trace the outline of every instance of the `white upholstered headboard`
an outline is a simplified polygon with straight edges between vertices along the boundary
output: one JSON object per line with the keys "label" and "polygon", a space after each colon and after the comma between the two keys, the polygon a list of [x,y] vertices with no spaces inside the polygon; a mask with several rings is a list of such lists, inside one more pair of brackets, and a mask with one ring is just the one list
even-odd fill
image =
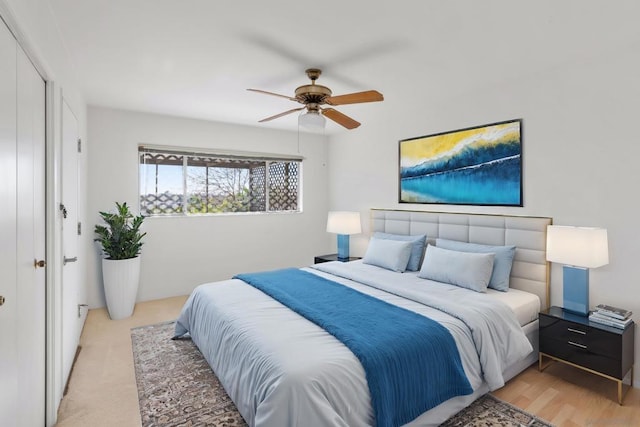
{"label": "white upholstered headboard", "polygon": [[552,219],[547,217],[532,217],[416,211],[371,209],[371,232],[377,231],[405,235],[426,234],[428,242],[432,243],[439,238],[491,245],[516,245],[516,252],[510,278],[510,287],[539,295],[543,310],[549,307],[549,265],[546,259],[546,227],[552,223]]}

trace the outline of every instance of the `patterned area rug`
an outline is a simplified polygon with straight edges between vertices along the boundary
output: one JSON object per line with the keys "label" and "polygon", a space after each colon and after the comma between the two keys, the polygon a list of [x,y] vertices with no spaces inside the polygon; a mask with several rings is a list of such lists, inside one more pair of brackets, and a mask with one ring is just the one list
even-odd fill
{"label": "patterned area rug", "polygon": [[247,425],[204,358],[190,339],[170,340],[173,335],[175,322],[169,322],[131,329],[131,333],[135,370],[142,424],[143,427],[171,427],[175,426],[194,427],[198,426],[225,427],[243,426]]}
{"label": "patterned area rug", "polygon": [[442,426],[451,427],[493,427],[497,426],[504,427],[553,427],[552,425],[516,407],[489,394],[486,394],[478,399],[469,406],[442,424]]}
{"label": "patterned area rug", "polygon": [[[199,351],[190,339],[171,340],[174,329],[174,321],[160,324],[134,328],[131,332],[135,370],[142,424],[143,427],[194,427],[198,426],[217,427],[231,427],[247,425],[220,383]],[[513,406],[490,395],[485,395],[442,425],[449,427],[482,427],[486,426],[517,427],[552,427],[551,425]]]}

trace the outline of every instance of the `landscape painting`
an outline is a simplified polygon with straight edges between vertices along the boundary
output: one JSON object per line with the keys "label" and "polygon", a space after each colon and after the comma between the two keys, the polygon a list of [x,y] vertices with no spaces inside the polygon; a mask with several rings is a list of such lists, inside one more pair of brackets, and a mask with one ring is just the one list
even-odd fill
{"label": "landscape painting", "polygon": [[523,206],[522,187],[522,158],[521,119],[518,119],[404,140],[399,142],[399,203],[455,204],[478,205]]}

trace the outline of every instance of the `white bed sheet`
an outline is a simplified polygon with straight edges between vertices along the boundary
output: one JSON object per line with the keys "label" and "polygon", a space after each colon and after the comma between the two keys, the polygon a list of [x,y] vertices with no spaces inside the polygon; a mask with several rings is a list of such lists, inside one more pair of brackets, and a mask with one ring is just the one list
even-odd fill
{"label": "white bed sheet", "polygon": [[[316,325],[301,317],[256,289],[237,279],[199,286],[187,302],[178,320],[188,331],[244,417],[251,426],[294,425],[315,426],[336,425],[348,426],[372,424],[372,411],[363,368],[347,347]],[[342,278],[330,276],[331,279],[394,304],[425,315],[443,324],[453,335],[459,350],[464,370],[474,390],[474,395],[454,398],[425,413],[409,425],[416,426],[437,425],[490,389],[482,376],[482,370],[471,332],[461,320],[412,300]],[[328,274],[308,269],[320,276]]]}
{"label": "white bed sheet", "polygon": [[541,306],[539,296],[520,290],[511,288],[506,292],[497,291],[493,289],[487,289],[487,294],[509,306],[515,314],[520,326],[524,326],[536,320]]}
{"label": "white bed sheet", "polygon": [[[541,307],[540,299],[537,295],[517,289],[511,288],[506,292],[498,291],[494,289],[488,288],[486,294],[506,304],[515,314],[520,326],[524,326],[536,320]],[[401,273],[405,276],[418,276],[419,272],[408,271]],[[362,260],[351,261],[352,264],[362,264]],[[421,280],[417,280],[419,283]]]}

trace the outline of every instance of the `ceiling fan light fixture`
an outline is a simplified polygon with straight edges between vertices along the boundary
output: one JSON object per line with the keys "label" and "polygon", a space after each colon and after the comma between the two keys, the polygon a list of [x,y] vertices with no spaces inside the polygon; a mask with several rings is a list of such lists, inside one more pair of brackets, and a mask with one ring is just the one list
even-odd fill
{"label": "ceiling fan light fixture", "polygon": [[298,122],[300,126],[313,130],[321,130],[325,128],[326,121],[325,117],[321,115],[318,111],[309,111],[305,113],[300,115],[298,119]]}

